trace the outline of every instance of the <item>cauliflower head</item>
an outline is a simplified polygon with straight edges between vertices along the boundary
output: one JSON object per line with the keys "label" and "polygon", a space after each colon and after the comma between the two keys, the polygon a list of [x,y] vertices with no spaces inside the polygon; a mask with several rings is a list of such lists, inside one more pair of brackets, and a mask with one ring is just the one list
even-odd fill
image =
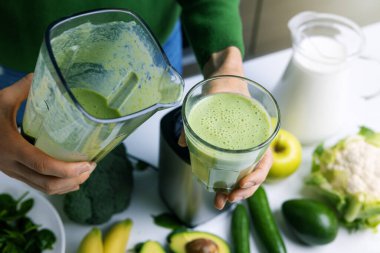
{"label": "cauliflower head", "polygon": [[330,148],[326,148],[322,145],[318,146],[313,154],[312,172],[306,179],[306,184],[312,186],[328,203],[334,207],[343,223],[343,224],[352,229],[369,228],[376,228],[380,221],[380,133],[376,133],[368,128],[361,127],[359,133],[348,137],[340,141]]}

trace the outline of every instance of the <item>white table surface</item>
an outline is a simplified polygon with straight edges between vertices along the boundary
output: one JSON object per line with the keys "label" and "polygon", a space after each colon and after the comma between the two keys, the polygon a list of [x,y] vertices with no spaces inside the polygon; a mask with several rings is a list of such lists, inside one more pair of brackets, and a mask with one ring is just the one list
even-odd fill
{"label": "white table surface", "polygon": [[[302,196],[303,178],[309,173],[311,165],[311,153],[316,146],[303,147],[303,161],[298,171],[288,178],[280,182],[265,185],[270,204],[283,235],[289,253],[306,252],[328,253],[333,252],[358,253],[371,253],[380,252],[380,233],[374,234],[370,231],[363,231],[350,234],[342,227],[335,241],[325,246],[311,247],[302,245],[295,241],[292,235],[288,230],[285,225],[280,212],[280,206],[285,200]],[[148,240],[156,240],[164,244],[170,230],[158,226],[153,223],[152,216],[168,211],[158,195],[157,172],[148,169],[146,172],[135,172],[135,185],[131,203],[128,209],[116,215],[107,223],[99,227],[105,229],[115,221],[129,217],[134,221],[128,248],[133,247],[136,243]],[[356,133],[361,124],[380,132],[380,96],[366,102],[356,95],[361,94],[366,94],[380,88],[380,67],[357,60],[352,71],[353,76],[350,88],[353,94],[350,107],[351,115],[345,126],[339,133],[327,140],[328,143],[332,143],[348,134]],[[168,110],[157,113],[130,135],[125,142],[128,152],[156,166],[158,162],[159,132],[159,123],[162,116],[166,114]],[[291,50],[287,49],[245,62],[244,66],[247,77],[258,82],[270,90],[275,86],[284,70],[291,55]],[[62,210],[62,197],[48,196],[49,199],[57,209],[64,223],[67,245],[66,252],[70,253],[75,252],[81,239],[89,230],[91,226],[78,225],[68,220]],[[231,242],[230,227],[230,211],[222,213],[210,221],[195,228],[196,230],[212,232]],[[364,33],[367,41],[364,54],[380,60],[380,22],[364,28]],[[201,80],[201,75],[185,79],[186,92],[197,82]],[[251,252],[260,252],[254,241],[251,236]],[[7,180],[4,175],[0,175],[0,180]]]}

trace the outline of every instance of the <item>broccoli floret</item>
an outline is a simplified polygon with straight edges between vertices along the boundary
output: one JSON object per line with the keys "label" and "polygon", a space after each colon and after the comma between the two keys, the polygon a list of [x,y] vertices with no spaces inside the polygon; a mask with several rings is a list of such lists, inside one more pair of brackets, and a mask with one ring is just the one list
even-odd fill
{"label": "broccoli floret", "polygon": [[83,224],[100,224],[106,222],[111,218],[113,214],[120,212],[126,209],[130,202],[133,185],[132,165],[126,156],[125,146],[121,144],[110,153],[106,157],[100,161],[88,180],[81,186],[80,190],[66,194],[64,198],[64,211],[70,220]]}
{"label": "broccoli floret", "polygon": [[85,221],[90,219],[92,214],[91,202],[90,200],[83,191],[79,190],[78,191],[67,194],[64,197],[64,210],[67,216],[72,220],[79,223],[85,223]]}

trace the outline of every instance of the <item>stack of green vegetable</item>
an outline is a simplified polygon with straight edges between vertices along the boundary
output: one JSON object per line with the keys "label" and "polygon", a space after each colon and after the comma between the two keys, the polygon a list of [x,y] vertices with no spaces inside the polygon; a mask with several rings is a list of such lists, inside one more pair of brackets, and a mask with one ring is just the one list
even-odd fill
{"label": "stack of green vegetable", "polygon": [[126,209],[130,202],[133,186],[133,167],[126,155],[126,149],[122,144],[117,147],[102,160],[98,164],[96,168],[89,179],[81,186],[80,190],[66,194],[64,198],[64,211],[70,219],[78,223],[87,224],[100,224],[106,222],[111,218],[113,214],[120,212]]}
{"label": "stack of green vegetable", "polygon": [[52,249],[56,239],[55,235],[49,229],[40,229],[40,226],[34,223],[26,214],[32,209],[35,201],[31,198],[24,200],[26,193],[17,200],[7,193],[0,194],[0,195],[0,252],[5,253],[37,253],[42,252],[47,249]]}
{"label": "stack of green vegetable", "polygon": [[[362,127],[357,135],[351,136],[340,141],[335,145],[329,148],[318,146],[313,155],[312,173],[307,179],[307,184],[315,188],[335,209],[340,219],[348,228],[375,228],[380,222],[380,133],[376,133],[370,129]],[[335,212],[323,202],[317,200],[301,198],[284,201],[282,208],[282,213],[286,222],[299,240],[309,245],[322,245],[332,242],[338,234],[339,224]],[[226,253],[230,252],[229,244],[221,238],[208,232],[193,231],[182,228],[180,223],[168,214],[154,216],[155,223],[172,229],[177,228],[168,237],[170,251],[178,253],[191,252],[211,252]],[[286,253],[286,247],[269,205],[265,191],[263,187],[259,187],[253,196],[248,198],[247,202],[254,230],[253,234],[260,243],[264,251],[271,253]],[[231,228],[234,253],[250,253],[249,238],[251,234],[250,229],[250,220],[246,207],[239,203],[233,211]],[[142,244],[138,247],[138,252],[145,253],[142,249]],[[148,248],[152,247],[151,243],[144,245]]]}
{"label": "stack of green vegetable", "polygon": [[[286,253],[287,251],[281,234],[270,207],[265,190],[261,185],[252,196],[247,199],[249,209],[252,220],[255,236],[260,243],[263,251],[270,253]],[[249,237],[250,233],[248,214],[244,205],[238,204],[233,212],[232,219],[232,235],[234,250],[237,253],[250,253]]]}
{"label": "stack of green vegetable", "polygon": [[330,148],[326,148],[321,145],[314,151],[313,158],[312,173],[307,179],[306,183],[314,187],[336,210],[340,218],[347,227],[352,229],[369,228],[376,228],[380,221],[380,133],[376,133],[368,128],[362,127],[358,134],[351,136],[340,141]]}

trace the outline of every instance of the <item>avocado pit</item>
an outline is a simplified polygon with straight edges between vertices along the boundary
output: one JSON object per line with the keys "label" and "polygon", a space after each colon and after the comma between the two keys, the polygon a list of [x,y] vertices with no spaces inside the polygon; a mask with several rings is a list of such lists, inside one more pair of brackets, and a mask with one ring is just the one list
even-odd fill
{"label": "avocado pit", "polygon": [[216,243],[211,240],[207,239],[201,238],[200,239],[196,239],[189,242],[185,244],[186,253],[218,253],[218,247]]}

